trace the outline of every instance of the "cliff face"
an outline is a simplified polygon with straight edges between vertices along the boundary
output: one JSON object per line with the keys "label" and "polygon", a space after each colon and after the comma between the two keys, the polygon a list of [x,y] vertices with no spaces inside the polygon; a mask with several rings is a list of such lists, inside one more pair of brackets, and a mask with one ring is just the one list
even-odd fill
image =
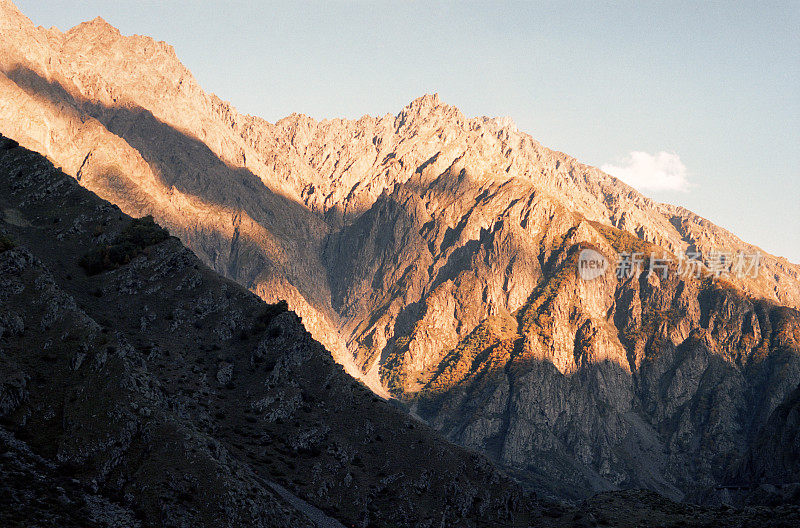
{"label": "cliff face", "polygon": [[[782,404],[776,408],[753,444],[737,476],[739,481],[749,481],[762,482],[773,485],[788,482],[796,484],[797,476],[800,472],[800,455],[796,447],[800,444],[800,386],[798,386]],[[795,493],[794,500],[800,499],[800,486],[796,485],[792,491]]]}
{"label": "cliff face", "polygon": [[[543,273],[547,278],[521,309],[510,315],[488,319],[452,350],[423,390],[411,397],[416,411],[456,442],[486,451],[524,478],[558,494],[582,494],[589,490],[648,487],[673,498],[698,497],[701,490],[713,490],[718,484],[730,481],[770,415],[793,389],[800,374],[800,314],[795,310],[748,298],[737,290],[710,277],[697,282],[639,274],[619,282],[615,278],[586,282],[577,277],[574,260],[568,257]],[[792,482],[799,474],[788,468],[784,473],[764,471],[746,482]],[[553,474],[563,475],[568,487],[549,478]]]}
{"label": "cliff face", "polygon": [[[274,124],[240,113],[217,97],[204,93],[168,45],[140,36],[126,37],[99,18],[63,33],[35,27],[6,0],[0,0],[0,131],[48,157],[87,188],[134,216],[152,214],[211,267],[271,302],[284,299],[341,364],[380,394],[392,393],[459,443],[483,449],[522,477],[560,494],[629,486],[645,486],[675,497],[720,482],[746,450],[771,412],[799,382],[795,333],[800,296],[800,267],[764,253],[756,277],[694,280],[670,273],[666,279],[638,272],[620,281],[612,272],[620,251],[680,256],[696,251],[707,261],[715,250],[753,254],[760,250],[686,210],[653,202],[612,177],[540,145],[507,119],[469,118],[429,94],[414,101],[396,115],[317,121],[296,113]],[[582,247],[596,248],[610,260],[612,271],[595,281],[581,281],[575,274],[575,255]],[[567,478],[551,485],[555,473]]]}

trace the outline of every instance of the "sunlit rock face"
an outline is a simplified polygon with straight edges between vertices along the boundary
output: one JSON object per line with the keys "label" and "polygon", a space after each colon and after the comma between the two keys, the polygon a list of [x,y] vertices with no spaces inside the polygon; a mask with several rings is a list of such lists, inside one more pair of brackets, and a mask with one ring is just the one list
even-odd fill
{"label": "sunlit rock face", "polygon": [[[673,265],[666,277],[640,270],[619,279],[615,272],[622,252],[678,258],[690,250],[708,258],[715,249],[754,255],[760,250],[683,208],[653,202],[619,181],[564,154],[543,147],[506,118],[469,118],[431,94],[418,98],[395,115],[318,121],[297,113],[274,123],[238,113],[230,104],[204,92],[168,45],[143,36],[124,36],[100,18],[63,32],[38,28],[4,0],[0,20],[0,132],[43,154],[86,187],[133,216],[151,214],[213,268],[271,302],[285,298],[307,327],[349,371],[382,395],[392,393],[454,440],[486,451],[524,478],[546,487],[560,474],[554,492],[583,494],[596,489],[647,487],[678,497],[724,480],[776,406],[800,383],[794,331],[800,299],[800,267],[764,253],[756,277],[680,277]],[[584,247],[600,253],[609,261],[607,272],[589,281],[580,277],[577,258]]]}

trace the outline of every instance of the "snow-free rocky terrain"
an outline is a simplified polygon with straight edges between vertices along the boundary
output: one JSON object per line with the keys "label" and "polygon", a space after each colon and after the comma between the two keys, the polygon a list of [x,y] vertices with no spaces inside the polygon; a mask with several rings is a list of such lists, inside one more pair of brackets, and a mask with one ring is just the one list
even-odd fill
{"label": "snow-free rocky terrain", "polygon": [[281,303],[269,305],[245,289],[208,269],[188,250],[149,220],[134,220],[85,189],[40,156],[10,144],[0,136],[0,232],[0,475],[0,525],[119,526],[315,526],[307,515],[282,497],[275,483],[328,516],[349,525],[406,526],[509,524],[522,527],[539,508],[531,496],[479,455],[453,446],[424,425],[382,400],[347,374],[305,330],[298,317]]}
{"label": "snow-free rocky terrain", "polygon": [[318,121],[296,113],[274,124],[245,114],[202,90],[169,45],[143,36],[125,36],[100,18],[65,31],[35,27],[9,0],[0,0],[0,132],[45,156],[82,186],[134,217],[152,215],[212,269],[273,303],[284,300],[339,364],[381,396],[391,395],[400,407],[438,429],[450,440],[485,454],[524,485],[549,496],[580,499],[599,491],[644,487],[676,500],[735,503],[789,501],[799,479],[794,446],[784,448],[786,459],[773,460],[770,431],[796,439],[779,417],[792,415],[793,392],[800,384],[800,267],[763,252],[757,277],[715,277],[705,269],[699,279],[641,273],[619,280],[612,272],[590,283],[576,278],[575,256],[582,247],[593,247],[613,263],[622,250],[678,256],[697,251],[707,260],[715,250],[753,254],[761,250],[684,209],[654,202],[617,180],[566,155],[544,147],[504,118],[469,118],[434,95],[421,96],[395,115]]}
{"label": "snow-free rocky terrain", "polygon": [[266,304],[244,288],[216,274],[150,219],[135,220],[88,191],[43,158],[0,136],[0,497],[0,526],[122,527],[393,526],[637,526],[645,520],[678,526],[771,522],[780,527],[800,521],[800,507],[706,508],[677,504],[647,492],[603,494],[571,507],[538,498],[492,466],[482,455],[452,445],[434,431],[378,397],[347,374],[307,332],[296,315],[282,303]]}

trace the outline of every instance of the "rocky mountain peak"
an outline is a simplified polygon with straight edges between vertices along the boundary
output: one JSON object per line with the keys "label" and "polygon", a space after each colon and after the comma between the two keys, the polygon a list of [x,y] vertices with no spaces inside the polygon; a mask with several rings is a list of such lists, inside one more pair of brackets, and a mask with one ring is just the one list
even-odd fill
{"label": "rocky mountain peak", "polygon": [[431,94],[425,94],[416,98],[409,103],[407,107],[412,109],[419,108],[429,108],[436,107],[442,105],[442,103],[438,93]]}
{"label": "rocky mountain peak", "polygon": [[454,121],[461,125],[466,119],[462,112],[458,108],[443,103],[437,93],[433,94],[426,94],[417,98],[412,101],[405,107],[401,111],[397,116],[398,128],[403,126],[410,127],[424,124],[434,126],[443,126],[449,122]]}
{"label": "rocky mountain peak", "polygon": [[70,34],[84,33],[99,34],[107,34],[117,36],[121,36],[120,31],[114,26],[109,23],[103,18],[98,16],[93,19],[79,24],[70,29],[67,33]]}
{"label": "rocky mountain peak", "polygon": [[136,65],[143,60],[154,61],[162,72],[174,72],[180,75],[187,75],[188,71],[179,61],[172,46],[162,41],[157,41],[149,36],[137,35],[123,35],[120,30],[98,15],[92,20],[78,24],[66,32],[64,42],[67,47],[73,49],[82,49],[86,52],[90,52],[95,60],[100,60],[110,71],[108,77],[113,78],[124,71],[124,61],[121,65],[118,60],[129,61],[134,60]]}

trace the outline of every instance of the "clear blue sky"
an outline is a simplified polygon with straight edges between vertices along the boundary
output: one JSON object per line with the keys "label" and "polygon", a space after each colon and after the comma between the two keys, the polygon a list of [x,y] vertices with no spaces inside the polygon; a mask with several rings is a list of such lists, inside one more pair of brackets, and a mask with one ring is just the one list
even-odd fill
{"label": "clear blue sky", "polygon": [[769,251],[800,263],[800,2],[622,2],[610,7],[594,2],[494,3],[361,2],[277,3],[246,1],[214,2],[17,0],[17,6],[37,24],[65,29],[99,14],[126,34],[139,33],[170,42],[204,88],[233,103],[238,109],[274,121],[296,110],[318,118],[394,114],[419,94],[438,92],[445,102],[458,106],[468,115],[508,115],[543,144],[565,152],[589,164],[626,166],[628,154],[637,150],[654,156],[661,151],[679,162],[684,191],[643,190],[657,200],[683,205]]}

